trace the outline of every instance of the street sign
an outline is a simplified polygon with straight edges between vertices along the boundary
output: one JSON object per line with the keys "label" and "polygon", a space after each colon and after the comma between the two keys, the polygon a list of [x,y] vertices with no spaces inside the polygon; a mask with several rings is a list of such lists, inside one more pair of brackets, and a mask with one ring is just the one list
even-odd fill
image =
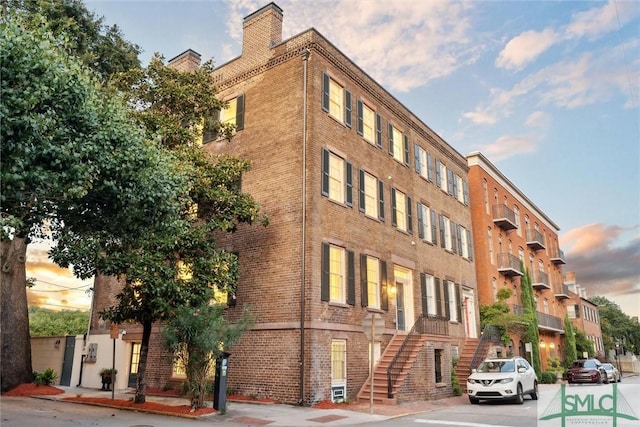
{"label": "street sign", "polygon": [[374,313],[369,313],[363,320],[363,325],[362,323],[363,330],[368,340],[372,340],[372,338],[376,341],[380,340],[384,332],[385,326],[384,320],[380,314]]}

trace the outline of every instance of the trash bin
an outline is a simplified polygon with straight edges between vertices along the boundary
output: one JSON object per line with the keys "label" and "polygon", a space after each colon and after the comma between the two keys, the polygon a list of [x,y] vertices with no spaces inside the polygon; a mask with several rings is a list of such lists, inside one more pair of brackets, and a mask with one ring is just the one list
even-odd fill
{"label": "trash bin", "polygon": [[223,352],[216,360],[215,370],[214,385],[213,408],[220,411],[225,411],[226,409],[227,374],[228,370],[228,359],[231,353]]}

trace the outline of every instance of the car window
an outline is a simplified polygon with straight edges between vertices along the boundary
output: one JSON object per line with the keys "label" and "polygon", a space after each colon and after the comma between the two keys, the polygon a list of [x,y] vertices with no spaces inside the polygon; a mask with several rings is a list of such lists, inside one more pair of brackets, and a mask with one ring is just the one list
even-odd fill
{"label": "car window", "polygon": [[515,366],[513,361],[507,361],[509,362],[505,362],[500,368],[500,372],[514,372],[515,370]]}
{"label": "car window", "polygon": [[584,364],[584,361],[574,361],[572,367],[577,368],[582,368]]}
{"label": "car window", "polygon": [[594,361],[585,361],[584,363],[584,367],[587,368],[596,368],[596,365]]}

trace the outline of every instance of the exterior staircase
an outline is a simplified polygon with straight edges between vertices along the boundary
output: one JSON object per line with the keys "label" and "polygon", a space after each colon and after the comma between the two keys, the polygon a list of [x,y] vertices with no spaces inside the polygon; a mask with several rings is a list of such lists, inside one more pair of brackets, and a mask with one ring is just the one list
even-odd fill
{"label": "exterior staircase", "polygon": [[471,372],[471,363],[479,343],[481,339],[475,338],[466,338],[464,345],[460,354],[459,355],[458,362],[456,366],[456,374],[459,383],[463,390],[466,391],[466,381]]}
{"label": "exterior staircase", "polygon": [[[389,398],[388,381],[387,371],[394,358],[397,355],[406,339],[403,351],[408,354],[408,358],[402,366],[401,372],[396,378],[392,386],[392,395],[395,396],[397,389],[399,389],[414,363],[418,354],[427,341],[428,336],[420,334],[412,333],[408,334],[397,334],[392,338],[374,369],[373,376],[373,401],[379,404],[396,404],[396,397]],[[360,401],[370,401],[371,379],[371,375],[359,391],[357,398]]]}

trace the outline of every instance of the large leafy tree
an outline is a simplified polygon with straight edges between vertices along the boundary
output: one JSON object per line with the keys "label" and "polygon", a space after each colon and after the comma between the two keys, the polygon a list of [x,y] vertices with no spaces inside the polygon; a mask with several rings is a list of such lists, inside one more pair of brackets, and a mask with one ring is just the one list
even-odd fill
{"label": "large leafy tree", "polygon": [[29,319],[30,333],[31,337],[38,336],[75,335],[79,335],[86,332],[89,324],[89,311],[69,310],[56,311],[38,307],[29,307]]}
{"label": "large leafy tree", "polygon": [[526,325],[524,331],[524,336],[525,342],[530,342],[532,345],[532,364],[539,379],[541,376],[541,366],[539,344],[539,335],[537,319],[537,312],[530,275],[523,262],[521,262],[521,268],[525,275],[521,279],[521,301],[523,308],[523,314]]}
{"label": "large leafy tree", "polygon": [[625,351],[630,351],[637,355],[640,350],[640,324],[622,311],[619,305],[602,296],[591,297],[589,300],[597,305],[600,319],[600,324],[602,333],[604,348],[608,350],[612,350],[616,348],[616,342],[619,346],[623,346]]}
{"label": "large leafy tree", "polygon": [[[164,197],[180,185],[170,184],[175,175],[155,166],[172,165],[173,161],[151,144],[146,144],[142,135],[127,116],[124,104],[116,96],[106,96],[93,76],[81,62],[67,53],[62,43],[43,27],[28,25],[19,12],[6,15],[0,24],[0,58],[1,90],[0,99],[2,182],[0,221],[1,287],[2,354],[13,356],[2,358],[1,372],[2,390],[7,390],[32,379],[25,267],[27,246],[33,238],[57,236],[74,219],[92,211],[94,215],[88,218],[97,219],[96,212],[101,208],[105,218],[115,211],[100,198],[96,188],[110,188],[113,194],[123,195],[118,189],[132,188],[121,200],[125,205],[127,197],[135,202],[171,209],[171,204],[161,202],[175,197]],[[140,197],[136,192],[155,182],[162,192]],[[152,211],[147,216],[139,215],[134,218],[149,225],[156,218]]]}
{"label": "large leafy tree", "polygon": [[512,313],[510,308],[506,301],[512,296],[513,292],[511,289],[504,287],[497,292],[497,301],[489,305],[482,305],[479,310],[480,314],[481,326],[484,331],[484,326],[491,325],[495,326],[500,330],[502,343],[506,346],[510,344],[511,339],[509,334],[521,334],[523,331],[523,319],[521,315]]}

